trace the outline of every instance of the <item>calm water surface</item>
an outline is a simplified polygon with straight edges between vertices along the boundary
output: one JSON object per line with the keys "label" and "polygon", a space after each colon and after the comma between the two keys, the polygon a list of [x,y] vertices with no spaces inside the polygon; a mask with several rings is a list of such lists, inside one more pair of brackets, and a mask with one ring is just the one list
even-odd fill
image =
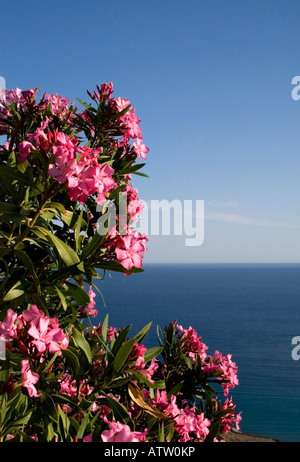
{"label": "calm water surface", "polygon": [[110,325],[116,327],[132,324],[132,336],[148,322],[152,321],[152,326],[145,343],[147,347],[157,345],[156,329],[157,325],[163,327],[170,322],[176,320],[187,329],[191,325],[209,348],[208,353],[212,354],[217,349],[224,354],[231,353],[233,361],[237,362],[240,385],[232,392],[233,400],[237,406],[236,410],[242,411],[241,431],[269,436],[285,441],[300,442],[300,362],[292,359],[292,338],[300,335],[300,265],[146,265],[144,273],[129,276],[113,273],[97,284],[103,295],[106,306],[98,295],[98,307],[99,312],[97,320],[101,321],[108,312]]}

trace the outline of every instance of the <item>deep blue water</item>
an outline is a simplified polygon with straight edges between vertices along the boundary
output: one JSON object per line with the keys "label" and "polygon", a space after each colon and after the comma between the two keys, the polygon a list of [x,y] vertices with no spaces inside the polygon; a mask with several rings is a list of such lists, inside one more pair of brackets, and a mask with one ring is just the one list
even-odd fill
{"label": "deep blue water", "polygon": [[156,328],[158,324],[162,327],[175,320],[184,327],[192,326],[209,348],[208,353],[212,355],[216,349],[224,354],[232,353],[232,360],[238,364],[238,376],[240,384],[231,394],[237,411],[242,411],[241,431],[273,437],[283,441],[300,442],[300,361],[292,360],[292,338],[300,335],[300,265],[144,265],[145,272],[129,276],[113,273],[97,284],[105,300],[106,307],[97,295],[99,315],[95,321],[102,321],[108,312],[109,324],[114,327],[122,327],[132,323],[131,335],[152,320],[152,326],[145,343],[147,347],[157,345]]}

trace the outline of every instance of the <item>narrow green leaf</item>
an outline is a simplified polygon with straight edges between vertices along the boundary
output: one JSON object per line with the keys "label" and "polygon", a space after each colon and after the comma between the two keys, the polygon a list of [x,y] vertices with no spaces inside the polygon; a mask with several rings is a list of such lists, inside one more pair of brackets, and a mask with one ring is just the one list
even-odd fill
{"label": "narrow green leaf", "polygon": [[67,310],[67,304],[65,295],[61,292],[57,286],[55,286],[55,289],[58,295],[61,302],[62,306],[65,311]]}
{"label": "narrow green leaf", "polygon": [[69,267],[77,264],[81,262],[78,256],[74,250],[61,240],[54,234],[51,233],[48,229],[39,227],[40,228],[37,227],[33,229],[34,233],[36,228],[42,233],[45,235],[49,243],[51,243],[63,262]]}
{"label": "narrow green leaf", "polygon": [[205,443],[209,443],[214,441],[215,437],[217,437],[219,433],[220,426],[220,422],[216,422],[212,424],[211,424],[210,428],[210,432],[209,433],[204,440]]}
{"label": "narrow green leaf", "polygon": [[131,325],[129,325],[121,330],[113,341],[111,347],[112,354],[115,356],[123,344],[126,338],[131,327]]}
{"label": "narrow green leaf", "polygon": [[152,347],[148,349],[147,350],[144,355],[144,359],[146,362],[149,361],[155,357],[156,357],[162,352],[163,348],[164,347]]}
{"label": "narrow green leaf", "polygon": [[36,272],[32,261],[25,252],[21,251],[23,250],[15,249],[15,254],[17,257],[32,274],[36,277]]}
{"label": "narrow green leaf", "polygon": [[84,248],[82,252],[81,259],[84,260],[93,256],[98,249],[100,245],[104,239],[105,236],[103,236],[97,233],[95,233],[95,234],[89,242]]}
{"label": "narrow green leaf", "polygon": [[77,432],[77,436],[78,440],[82,439],[84,435],[86,429],[89,423],[90,418],[88,413],[86,413],[86,414],[82,420],[79,428]]}
{"label": "narrow green leaf", "polygon": [[134,426],[132,421],[129,415],[128,414],[127,409],[120,403],[112,398],[106,395],[106,399],[108,406],[112,411],[114,415],[116,421],[119,421],[125,424],[129,425],[129,427],[133,430]]}
{"label": "narrow green leaf", "polygon": [[83,334],[76,329],[74,329],[73,332],[73,337],[74,341],[79,348],[83,351],[87,359],[90,364],[92,363],[92,356],[90,346]]}
{"label": "narrow green leaf", "polygon": [[165,389],[165,381],[158,381],[153,383],[144,376],[144,375],[133,369],[132,368],[131,372],[134,376],[138,378],[141,383],[145,383],[150,389]]}
{"label": "narrow green leaf", "polygon": [[22,282],[18,282],[8,291],[3,299],[3,301],[10,301],[17,298],[21,296],[25,293],[24,284],[20,283]]}
{"label": "narrow green leaf", "polygon": [[133,338],[122,345],[117,353],[115,358],[113,362],[113,367],[115,371],[115,372],[119,372],[126,361],[132,350],[134,345],[136,342],[135,338]]}
{"label": "narrow green leaf", "polygon": [[79,305],[85,305],[90,303],[90,298],[87,292],[81,287],[68,281],[66,281],[66,286],[67,284],[69,294],[71,294],[76,300]]}
{"label": "narrow green leaf", "polygon": [[102,340],[103,338],[104,342],[106,342],[107,336],[108,320],[108,314],[107,314],[103,322],[102,327]]}
{"label": "narrow green leaf", "polygon": [[0,164],[0,182],[11,184],[16,181],[21,183],[22,185],[26,185],[34,187],[35,185],[28,177],[28,175],[26,175],[18,170],[2,164],[1,166]]}
{"label": "narrow green leaf", "polygon": [[145,338],[148,333],[150,328],[152,324],[152,322],[150,322],[145,326],[135,335],[134,339],[136,342],[141,343]]}
{"label": "narrow green leaf", "polygon": [[63,357],[65,357],[68,363],[72,369],[74,374],[74,378],[76,379],[79,377],[80,369],[80,364],[78,356],[78,352],[70,346],[66,349],[61,350],[62,352]]}

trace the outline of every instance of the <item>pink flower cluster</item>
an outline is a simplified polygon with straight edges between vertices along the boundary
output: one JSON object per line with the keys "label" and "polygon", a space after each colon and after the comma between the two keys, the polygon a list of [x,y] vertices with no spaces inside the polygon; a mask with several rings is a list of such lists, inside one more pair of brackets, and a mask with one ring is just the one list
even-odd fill
{"label": "pink flower cluster", "polygon": [[23,375],[23,381],[22,383],[23,387],[27,388],[29,396],[32,397],[39,397],[42,395],[37,392],[35,385],[39,380],[39,375],[36,373],[31,371],[30,366],[29,360],[22,360],[21,363],[22,363],[22,367],[21,371]]}
{"label": "pink flower cluster", "polygon": [[35,356],[40,356],[49,350],[50,354],[68,348],[68,338],[60,327],[57,318],[49,318],[45,316],[44,312],[38,309],[36,305],[31,305],[29,310],[25,310],[18,316],[13,310],[9,309],[4,319],[0,324],[0,338],[6,342],[11,342],[21,345],[22,349],[28,353],[30,357]]}
{"label": "pink flower cluster", "polygon": [[130,270],[134,266],[139,269],[142,266],[143,258],[146,247],[145,243],[147,242],[148,238],[145,236],[137,232],[129,233],[124,236],[119,235],[113,242],[117,259],[119,260],[121,264],[125,269]]}
{"label": "pink flower cluster", "polygon": [[239,424],[242,419],[241,414],[234,411],[235,407],[237,406],[232,403],[232,397],[226,399],[225,404],[221,405],[219,409],[221,412],[225,410],[231,410],[226,415],[221,418],[220,427],[220,433],[225,434],[231,431],[233,423],[235,424],[235,429],[239,432],[240,428]]}
{"label": "pink flower cluster", "polygon": [[133,146],[134,151],[138,157],[145,159],[147,158],[146,154],[149,152],[149,148],[146,147],[143,143],[143,138],[141,135],[140,121],[137,116],[135,112],[135,108],[131,105],[130,100],[126,98],[121,98],[119,97],[111,100],[111,104],[115,106],[118,112],[122,111],[129,106],[129,110],[125,114],[120,117],[121,123],[122,121],[121,129],[124,133],[122,138],[121,145],[127,146],[130,140],[130,139],[134,139]]}
{"label": "pink flower cluster", "polygon": [[179,437],[178,442],[186,442],[195,439],[203,440],[209,433],[209,427],[211,424],[210,420],[204,417],[204,413],[197,414],[195,407],[186,406],[185,408],[179,408],[176,403],[176,396],[172,395],[169,403],[166,390],[157,390],[157,394],[155,398],[150,398],[150,403],[166,414],[172,417],[175,423],[174,430],[178,433]]}
{"label": "pink flower cluster", "polygon": [[[67,183],[69,197],[73,201],[77,200],[81,203],[85,203],[90,195],[96,194],[96,203],[103,203],[106,199],[106,193],[116,186],[113,176],[114,172],[113,168],[106,164],[101,164],[97,161],[100,148],[97,150],[93,150],[87,147],[79,147],[76,140],[63,134],[58,140],[60,143],[53,146],[53,153],[55,156],[55,164],[49,164],[49,174],[54,177],[60,184]],[[79,153],[80,160],[77,159]]]}
{"label": "pink flower cluster", "polygon": [[179,334],[178,340],[183,343],[182,351],[187,354],[192,360],[198,354],[202,362],[202,366],[201,367],[203,372],[210,376],[215,375],[217,380],[221,381],[224,392],[224,396],[228,396],[229,390],[239,384],[237,377],[237,371],[238,369],[236,363],[231,360],[232,355],[223,355],[219,351],[215,351],[214,355],[207,355],[206,351],[208,348],[202,341],[201,337],[199,337],[196,331],[191,327],[185,329],[178,324],[177,327]]}
{"label": "pink flower cluster", "polygon": [[[68,338],[60,327],[57,318],[47,318],[43,311],[39,310],[36,305],[31,305],[29,310],[24,310],[20,316],[9,308],[4,319],[0,324],[0,340],[5,341],[7,349],[13,351],[22,353],[22,355],[33,360],[44,361],[44,354],[48,351],[53,354],[57,352],[60,354],[62,349],[67,349],[69,342]],[[27,388],[29,396],[40,396],[37,392],[35,385],[39,379],[38,374],[30,370],[30,364],[29,359],[24,359],[22,362],[23,386]]]}
{"label": "pink flower cluster", "polygon": [[[116,114],[121,112],[128,108],[128,109],[124,114],[119,117],[120,125],[120,131],[124,133],[120,141],[117,142],[117,146],[126,148],[125,149],[129,148],[130,140],[134,140],[132,146],[133,151],[138,158],[146,159],[149,149],[143,142],[142,131],[140,127],[140,122],[141,122],[135,112],[135,109],[128,98],[116,97],[118,98],[111,98],[114,91],[112,82],[102,84],[100,89],[97,85],[97,91],[94,91],[93,96],[89,91],[88,94],[94,101],[107,102],[107,106]],[[91,134],[95,133],[95,128],[91,122],[86,110],[84,110],[81,115],[90,125]]]}
{"label": "pink flower cluster", "polygon": [[[119,232],[115,230],[110,231],[103,244],[108,250],[110,261],[117,261],[129,272],[133,266],[138,268],[142,267],[143,258],[146,247],[147,238],[131,228],[138,220],[143,210],[143,205],[138,196],[138,192],[129,181],[132,177],[128,174],[123,175],[123,181],[119,178],[113,167],[107,163],[107,156],[116,148],[120,148],[124,151],[122,155],[125,160],[134,160],[134,156],[145,159],[149,150],[143,143],[143,138],[141,134],[140,121],[135,113],[135,109],[127,98],[112,98],[113,90],[113,83],[106,83],[96,90],[93,95],[88,92],[92,99],[101,104],[105,103],[108,113],[108,119],[114,119],[113,131],[118,126],[119,132],[123,133],[120,140],[113,135],[110,139],[110,147],[105,146],[106,157],[104,162],[102,156],[104,148],[102,146],[93,148],[79,145],[80,138],[76,136],[70,136],[59,130],[54,123],[54,116],[71,125],[75,116],[70,107],[68,98],[64,98],[58,95],[44,95],[38,111],[48,110],[47,115],[39,123],[39,127],[26,135],[26,139],[16,144],[19,152],[18,161],[23,162],[28,159],[31,154],[44,156],[49,162],[48,167],[48,174],[56,180],[61,186],[66,186],[68,195],[71,201],[85,204],[91,196],[95,199],[96,204],[104,204],[110,193],[122,186],[121,194],[126,202],[127,208],[126,216],[119,215]],[[25,110],[29,102],[38,107],[35,101],[36,91],[21,92],[18,88],[16,92],[10,91],[5,93],[7,104],[14,102]],[[90,118],[89,113],[85,110],[75,117],[85,119],[89,124]],[[1,114],[8,116],[9,111],[6,105]],[[97,128],[91,123],[90,128],[92,135]],[[118,113],[124,111],[128,107],[128,111],[117,118]]]}
{"label": "pink flower cluster", "polygon": [[180,333],[178,339],[183,345],[182,352],[187,353],[190,358],[195,359],[195,355],[199,355],[202,361],[207,357],[206,351],[208,348],[202,341],[201,337],[199,337],[196,331],[191,327],[184,329],[181,325],[177,325],[177,328]]}
{"label": "pink flower cluster", "polygon": [[36,132],[27,134],[27,141],[23,141],[18,144],[18,149],[21,154],[18,160],[22,162],[27,159],[31,151],[36,150],[40,150],[45,153],[53,152],[54,156],[54,163],[49,164],[48,174],[53,177],[61,184],[66,183],[69,197],[73,201],[77,200],[81,203],[85,203],[90,195],[96,194],[96,203],[103,203],[106,199],[106,193],[116,186],[113,176],[114,172],[113,168],[106,164],[100,164],[98,161],[98,156],[102,149],[92,149],[84,146],[80,147],[78,144],[78,138],[66,136],[63,132],[50,131],[45,131],[48,126],[49,120],[42,122],[40,127]]}
{"label": "pink flower cluster", "polygon": [[89,304],[82,307],[80,311],[81,313],[81,314],[90,316],[95,317],[97,316],[99,310],[95,309],[96,303],[97,302],[93,299],[96,297],[96,293],[93,290],[91,285],[89,289],[89,294],[90,300]]}
{"label": "pink flower cluster", "polygon": [[117,422],[113,422],[107,421],[109,428],[109,430],[102,431],[101,436],[103,442],[141,442],[145,441],[147,433],[147,429],[143,432],[132,431],[128,425]]}
{"label": "pink flower cluster", "polygon": [[150,382],[153,382],[152,377],[158,367],[157,361],[156,357],[152,359],[150,365],[146,369],[147,363],[144,358],[144,354],[146,353],[147,349],[144,345],[141,345],[136,342],[127,360],[129,364],[130,363],[134,364],[130,367],[146,377]]}
{"label": "pink flower cluster", "polygon": [[240,383],[237,378],[237,371],[238,369],[236,363],[231,360],[232,354],[224,355],[218,351],[215,351],[214,355],[209,356],[202,367],[203,372],[207,373],[209,375],[216,375],[217,380],[219,380],[222,384],[225,396],[228,396],[229,390],[233,388]]}

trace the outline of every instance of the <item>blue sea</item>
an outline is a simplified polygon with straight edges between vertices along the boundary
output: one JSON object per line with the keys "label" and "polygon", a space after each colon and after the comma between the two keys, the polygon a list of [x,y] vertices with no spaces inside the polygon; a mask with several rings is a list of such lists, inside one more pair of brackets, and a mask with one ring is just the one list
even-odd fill
{"label": "blue sea", "polygon": [[216,349],[225,354],[231,353],[238,367],[239,384],[231,394],[237,410],[242,412],[241,431],[271,437],[288,442],[300,442],[300,361],[292,359],[292,339],[296,336],[300,336],[300,265],[250,265],[230,264],[185,265],[149,264],[144,266],[145,272],[128,276],[118,273],[112,273],[97,284],[104,298],[97,296],[99,313],[94,323],[98,321],[102,322],[107,312],[109,316],[109,324],[114,327],[122,327],[132,323],[130,334],[134,335],[146,324],[151,321],[152,325],[145,343],[147,347],[158,345],[156,333],[157,324],[162,327],[175,320],[185,328],[192,326],[208,347],[208,354],[213,354]]}

